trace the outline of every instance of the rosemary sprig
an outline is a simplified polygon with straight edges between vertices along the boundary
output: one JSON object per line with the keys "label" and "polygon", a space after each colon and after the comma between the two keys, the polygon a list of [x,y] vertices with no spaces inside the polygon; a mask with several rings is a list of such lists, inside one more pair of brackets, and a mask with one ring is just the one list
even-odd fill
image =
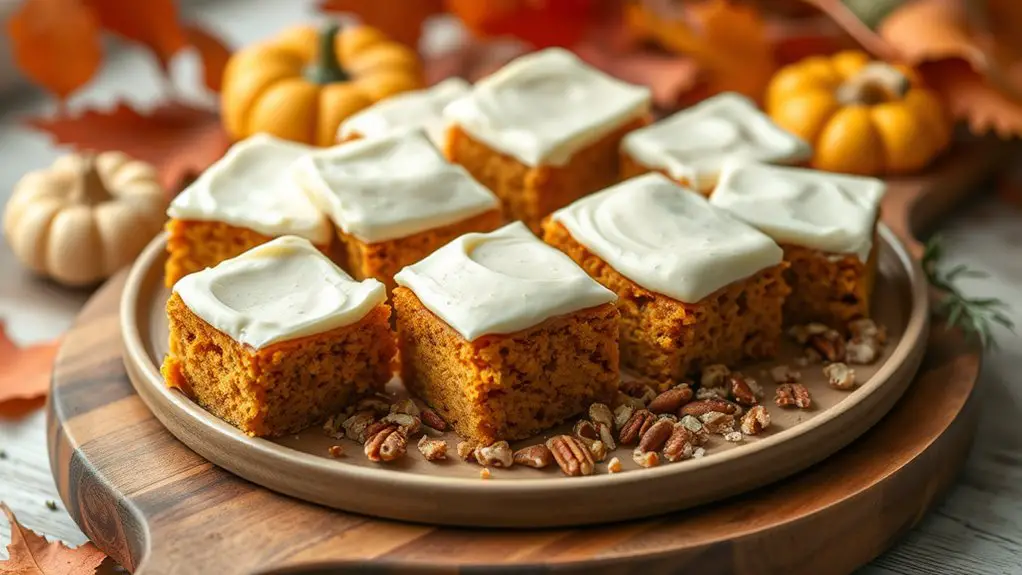
{"label": "rosemary sprig", "polygon": [[993,331],[994,324],[1002,325],[1014,334],[1014,323],[1006,314],[1009,306],[998,298],[972,298],[964,295],[956,284],[957,280],[965,278],[977,279],[989,277],[986,273],[978,270],[970,269],[966,264],[958,264],[946,272],[938,268],[943,255],[941,237],[935,235],[926,243],[921,263],[929,283],[943,295],[936,305],[935,313],[945,319],[947,329],[959,328],[970,338],[978,338],[983,348],[994,350],[997,346]]}

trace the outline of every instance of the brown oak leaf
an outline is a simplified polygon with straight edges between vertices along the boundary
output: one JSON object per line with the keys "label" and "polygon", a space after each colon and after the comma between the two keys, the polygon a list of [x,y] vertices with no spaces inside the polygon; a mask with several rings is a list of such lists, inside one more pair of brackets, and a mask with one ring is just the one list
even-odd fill
{"label": "brown oak leaf", "polygon": [[81,575],[94,573],[107,556],[90,541],[76,548],[71,548],[59,541],[47,542],[45,538],[19,524],[14,514],[6,504],[0,502],[0,508],[9,519],[11,531],[11,540],[7,547],[9,558],[0,564],[0,575]]}
{"label": "brown oak leaf", "polygon": [[130,41],[139,43],[152,50],[162,69],[166,71],[171,58],[187,45],[187,36],[179,21],[176,3],[172,0],[151,0],[128,2],[121,0],[82,0],[97,16],[101,28]]}
{"label": "brown oak leaf", "polygon": [[59,345],[59,341],[20,347],[8,338],[2,322],[0,322],[0,415],[16,417],[38,406],[38,399],[48,394],[53,362]]}
{"label": "brown oak leaf", "polygon": [[168,101],[147,112],[139,112],[127,104],[119,103],[110,110],[88,110],[71,117],[59,118],[38,118],[29,120],[29,125],[50,134],[58,144],[70,144],[80,151],[122,151],[135,158],[153,164],[159,172],[161,183],[173,196],[225,153],[230,142],[215,112],[174,101]]}
{"label": "brown oak leaf", "polygon": [[922,64],[919,68],[926,83],[931,86],[941,95],[947,108],[955,118],[962,119],[968,123],[970,131],[976,134],[983,134],[991,131],[1004,138],[1022,135],[1022,101],[1013,99],[992,85],[966,62],[955,58]]}
{"label": "brown oak leaf", "polygon": [[95,15],[77,0],[26,0],[10,18],[7,25],[15,62],[20,70],[32,81],[55,94],[61,100],[67,98],[72,92],[90,80],[99,68],[102,58],[98,27]]}
{"label": "brown oak leaf", "polygon": [[362,23],[379,29],[395,40],[417,49],[422,32],[423,22],[429,17],[443,11],[443,0],[319,0],[318,9],[325,12],[349,13],[357,16]]}

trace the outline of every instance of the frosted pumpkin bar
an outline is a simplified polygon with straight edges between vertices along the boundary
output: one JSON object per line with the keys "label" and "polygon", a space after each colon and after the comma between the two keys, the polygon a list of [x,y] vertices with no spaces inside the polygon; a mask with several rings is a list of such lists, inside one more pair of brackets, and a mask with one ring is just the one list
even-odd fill
{"label": "frosted pumpkin bar", "polygon": [[621,147],[621,177],[625,179],[651,171],[657,171],[706,195],[710,194],[716,184],[721,168],[727,161],[736,159],[768,163],[795,164],[809,159],[813,150],[809,144],[779,127],[747,97],[734,93],[724,93],[706,100],[696,105],[629,134],[623,139]]}
{"label": "frosted pumpkin bar", "polygon": [[468,232],[489,231],[503,224],[499,201],[492,193],[476,181],[462,167],[448,163],[421,129],[410,129],[377,138],[368,138],[340,145],[305,156],[292,165],[292,172],[314,204],[327,214],[334,224],[340,245],[336,255],[345,269],[357,279],[375,277],[392,289],[394,274],[406,265],[416,262],[456,237]]}
{"label": "frosted pumpkin bar", "polygon": [[618,181],[619,143],[625,134],[648,123],[650,118],[650,92],[648,88],[621,82],[589,66],[567,50],[552,48],[520,57],[476,84],[468,95],[452,102],[443,112],[449,127],[444,150],[449,159],[466,167],[471,174],[500,198],[509,219],[519,219],[537,231],[542,218],[553,210]]}
{"label": "frosted pumpkin bar", "polygon": [[662,389],[711,363],[733,364],[745,359],[763,359],[774,355],[782,332],[782,304],[789,291],[783,277],[782,250],[768,236],[709,204],[705,198],[656,172],[626,181],[556,211],[544,224],[544,240],[570,256],[597,281],[617,293],[621,318],[620,346],[623,365],[658,383]]}
{"label": "frosted pumpkin bar", "polygon": [[167,210],[169,216],[167,245],[168,257],[165,267],[165,282],[168,288],[185,275],[216,265],[249,249],[284,235],[295,235],[306,238],[325,251],[330,244],[332,233],[328,220],[307,198],[288,175],[288,167],[299,157],[311,151],[311,147],[284,141],[268,135],[259,134],[233,145],[226,154],[176,197]]}
{"label": "frosted pumpkin bar", "polygon": [[209,269],[185,277],[175,284],[167,309],[170,331],[170,350],[161,370],[168,385],[182,390],[203,408],[252,436],[275,436],[298,431],[342,410],[353,401],[381,389],[392,376],[395,345],[389,322],[390,312],[384,286],[376,280],[354,281],[305,239],[287,235],[257,247]]}
{"label": "frosted pumpkin bar", "polygon": [[444,108],[452,101],[468,93],[471,85],[461,78],[449,78],[429,88],[398,94],[387,98],[359,112],[342,122],[338,132],[338,141],[343,142],[361,138],[386,136],[397,130],[420,127],[424,129],[431,140],[440,148],[443,144],[445,126],[442,114]]}
{"label": "frosted pumpkin bar", "polygon": [[819,321],[842,331],[851,320],[868,316],[877,267],[875,239],[880,203],[886,189],[884,181],[873,178],[836,174],[805,169],[749,164],[727,166],[710,202],[768,234],[782,246],[789,266],[785,274],[793,292],[785,303],[785,321],[791,325]]}
{"label": "frosted pumpkin bar", "polygon": [[591,402],[611,400],[617,390],[619,377],[618,315],[614,293],[602,287],[566,256],[541,242],[519,221],[487,234],[467,233],[396,275],[399,286],[393,293],[404,386],[436,409],[464,437],[484,444],[529,437],[584,411]]}

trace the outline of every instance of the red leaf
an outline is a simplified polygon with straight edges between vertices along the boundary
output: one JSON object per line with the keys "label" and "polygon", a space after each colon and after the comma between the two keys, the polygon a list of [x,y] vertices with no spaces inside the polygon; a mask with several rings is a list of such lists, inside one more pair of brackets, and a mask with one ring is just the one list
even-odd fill
{"label": "red leaf", "polygon": [[173,194],[178,191],[223,154],[230,143],[215,113],[173,101],[167,102],[148,112],[142,113],[123,103],[119,103],[111,110],[88,110],[72,117],[29,120],[32,127],[52,134],[56,143],[73,145],[78,151],[97,151],[120,150],[133,157],[153,164],[159,172],[162,185]]}
{"label": "red leaf", "polygon": [[204,68],[204,83],[211,91],[219,93],[221,89],[224,69],[231,55],[231,51],[223,43],[219,38],[203,28],[193,25],[186,25],[184,29],[189,43],[199,52]]}
{"label": "red leaf", "polygon": [[97,15],[102,28],[127,40],[139,43],[152,50],[163,70],[167,70],[170,59],[187,44],[186,34],[179,22],[177,8],[173,0],[150,0],[127,2],[123,0],[83,0]]}
{"label": "red leaf", "polygon": [[423,22],[430,16],[442,12],[442,0],[320,0],[318,7],[320,11],[329,12],[350,13],[356,15],[362,23],[381,30],[394,40],[417,50],[421,35]]}
{"label": "red leaf", "polygon": [[47,542],[45,538],[19,524],[10,508],[5,503],[0,503],[0,508],[9,519],[11,530],[11,541],[7,547],[9,559],[0,564],[0,575],[81,575],[93,573],[106,557],[95,545],[90,542],[75,548],[70,548],[60,541]]}
{"label": "red leaf", "polygon": [[19,415],[36,406],[38,402],[30,401],[48,395],[53,362],[58,347],[58,341],[24,347],[19,347],[9,339],[2,323],[0,323],[0,409],[3,415]]}
{"label": "red leaf", "polygon": [[476,36],[485,38],[490,37],[511,36],[522,40],[537,48],[556,46],[570,46],[581,40],[600,9],[600,3],[595,0],[507,0],[483,2],[476,0],[446,0],[447,8],[459,17]]}

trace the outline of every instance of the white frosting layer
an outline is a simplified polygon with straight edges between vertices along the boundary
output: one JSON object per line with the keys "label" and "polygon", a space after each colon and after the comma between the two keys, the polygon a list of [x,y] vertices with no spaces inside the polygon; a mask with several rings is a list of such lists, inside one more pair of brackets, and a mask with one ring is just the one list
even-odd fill
{"label": "white frosting layer", "polygon": [[412,290],[423,304],[469,341],[488,334],[507,334],[532,327],[549,318],[616,301],[616,295],[592,279],[569,257],[539,240],[519,221],[487,234],[473,233],[463,235],[419,262],[403,269],[394,277],[397,283]]}
{"label": "white frosting layer", "polygon": [[617,271],[642,287],[686,303],[696,303],[719,289],[782,262],[782,249],[767,236],[726,213],[713,207],[698,193],[680,186],[658,173],[649,173],[626,181],[600,192],[581,199],[553,214],[553,219],[565,226],[574,239],[601,258]]}
{"label": "white frosting layer", "polygon": [[321,333],[358,322],[376,306],[386,301],[386,288],[375,278],[357,282],[336,266],[307,240],[294,236],[284,236],[252,249],[237,257],[225,261],[216,266],[184,277],[173,288],[189,309],[212,326],[237,341],[257,349],[276,343]]}
{"label": "white frosting layer", "polygon": [[290,234],[301,236],[321,245],[328,244],[333,232],[326,218],[308,199],[290,177],[288,167],[297,159],[316,148],[286,141],[264,134],[257,134],[232,146],[227,153],[173,200],[167,211],[169,217],[181,220],[216,221],[253,230],[264,235],[275,237]]}
{"label": "white frosting layer", "polygon": [[640,163],[652,169],[663,170],[675,179],[686,182],[700,190],[705,191],[712,189],[725,162],[731,159],[752,160],[771,163],[794,163],[810,158],[812,151],[809,144],[779,127],[747,97],[733,93],[725,93],[712,98],[651,125],[629,133],[622,141],[622,149]]}
{"label": "white frosting layer", "polygon": [[879,206],[886,189],[884,181],[874,178],[836,174],[812,170],[735,162],[727,166],[710,201],[713,205],[726,210],[768,234],[778,243],[793,244],[835,254],[855,254],[865,263],[871,250]]}
{"label": "white frosting layer", "polygon": [[491,192],[472,178],[464,168],[448,163],[420,128],[398,132],[379,138],[359,140],[309,154],[295,162],[291,170],[314,204],[327,213],[339,228],[365,242],[379,242],[403,237],[460,221],[498,207],[499,202]]}
{"label": "white frosting layer", "polygon": [[572,53],[558,48],[551,48],[519,57],[500,70],[478,82],[468,96],[454,101],[444,111],[445,118],[496,150],[510,155],[530,166],[566,164],[576,152],[597,141],[623,124],[649,112],[651,95],[649,88],[624,83],[588,66]]}
{"label": "white frosting layer", "polygon": [[444,108],[451,102],[469,92],[471,85],[461,78],[450,78],[426,89],[398,94],[387,98],[357,113],[346,120],[339,127],[338,137],[343,140],[357,134],[363,137],[378,137],[386,135],[397,129],[421,127],[425,129],[430,138],[439,148],[443,145],[445,124],[442,114]]}

